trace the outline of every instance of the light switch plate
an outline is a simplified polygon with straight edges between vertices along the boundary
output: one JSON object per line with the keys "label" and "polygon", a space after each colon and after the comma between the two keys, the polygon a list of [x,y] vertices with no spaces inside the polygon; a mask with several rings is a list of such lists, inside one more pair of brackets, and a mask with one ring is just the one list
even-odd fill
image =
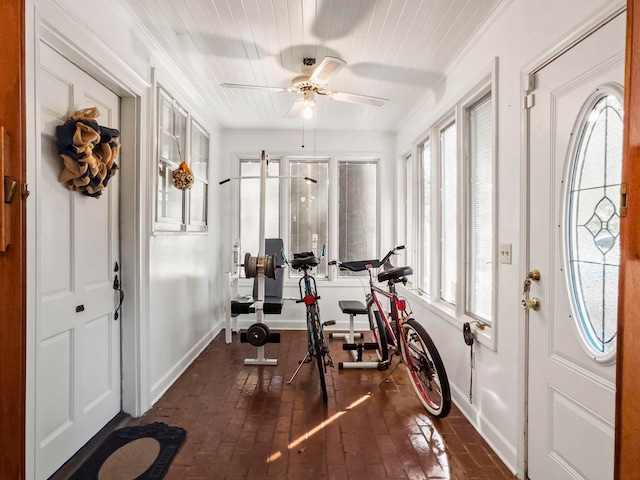
{"label": "light switch plate", "polygon": [[505,264],[511,264],[512,262],[512,244],[508,244],[504,243],[506,244],[500,244],[499,247],[499,259],[500,263]]}

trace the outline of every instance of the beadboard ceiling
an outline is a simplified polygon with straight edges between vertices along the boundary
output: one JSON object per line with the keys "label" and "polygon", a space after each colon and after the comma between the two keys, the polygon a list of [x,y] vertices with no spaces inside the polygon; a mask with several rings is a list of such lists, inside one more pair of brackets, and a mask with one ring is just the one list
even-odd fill
{"label": "beadboard ceiling", "polygon": [[341,102],[318,96],[315,118],[305,121],[305,127],[326,130],[370,132],[394,132],[425,95],[441,95],[445,86],[443,73],[478,32],[503,0],[161,0],[128,0],[127,4],[143,31],[183,72],[205,101],[213,106],[224,129],[296,129],[302,127],[303,118],[284,118],[292,104],[302,94],[296,93],[222,88],[220,83],[230,83],[290,87],[292,78],[300,74],[304,57],[316,58],[318,64],[326,55],[342,58],[347,64],[330,79],[328,87],[333,90],[385,98],[389,100],[383,107]]}

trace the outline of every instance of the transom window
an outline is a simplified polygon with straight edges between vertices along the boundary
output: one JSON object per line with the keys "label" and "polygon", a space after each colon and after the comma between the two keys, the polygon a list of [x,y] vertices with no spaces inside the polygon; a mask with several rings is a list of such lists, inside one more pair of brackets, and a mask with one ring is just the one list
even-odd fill
{"label": "transom window", "polygon": [[618,285],[620,257],[620,219],[617,201],[619,196],[622,168],[623,115],[620,93],[605,87],[601,88],[588,99],[577,122],[577,142],[571,152],[568,185],[565,198],[566,232],[565,256],[567,279],[572,306],[577,326],[585,345],[594,358],[603,361],[613,360],[615,353],[617,330]]}

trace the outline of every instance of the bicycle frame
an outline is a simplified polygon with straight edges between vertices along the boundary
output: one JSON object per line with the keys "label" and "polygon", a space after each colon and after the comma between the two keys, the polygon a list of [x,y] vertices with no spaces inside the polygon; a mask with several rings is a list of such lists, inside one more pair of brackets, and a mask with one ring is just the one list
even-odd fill
{"label": "bicycle frame", "polygon": [[[381,260],[346,262],[333,261],[328,263],[355,272],[367,269],[369,276],[369,290],[366,297],[366,302],[370,328],[378,347],[381,360],[378,364],[378,370],[389,368],[391,355],[388,348],[392,348],[399,354],[406,367],[413,386],[419,399],[428,412],[437,417],[444,417],[449,413],[451,403],[449,383],[444,365],[435,345],[424,327],[411,316],[410,308],[405,298],[398,297],[396,283],[406,284],[407,276],[413,273],[411,267],[393,267],[387,262],[394,253],[405,247],[399,246],[393,249]],[[389,315],[383,305],[385,297],[389,302]],[[382,283],[386,283],[386,290],[381,287]],[[384,266],[392,267],[377,271]]]}
{"label": "bicycle frame", "polygon": [[287,384],[291,384],[303,364],[316,359],[324,403],[328,402],[328,397],[325,376],[327,366],[333,366],[333,364],[324,335],[324,325],[334,324],[335,321],[321,323],[319,313],[319,309],[316,278],[308,272],[320,262],[312,253],[301,254],[293,260],[291,267],[304,272],[299,281],[300,300],[295,303],[304,303],[306,307],[306,316],[308,347],[307,353],[299,363],[298,367]]}

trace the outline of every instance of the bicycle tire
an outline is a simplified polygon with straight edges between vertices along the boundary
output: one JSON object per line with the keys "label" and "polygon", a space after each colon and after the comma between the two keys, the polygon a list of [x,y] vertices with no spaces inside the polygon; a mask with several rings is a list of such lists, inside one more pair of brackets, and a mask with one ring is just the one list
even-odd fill
{"label": "bicycle tire", "polygon": [[328,397],[325,376],[324,353],[325,345],[324,345],[322,329],[320,324],[320,320],[317,312],[316,305],[310,305],[310,311],[313,341],[313,354],[315,358],[318,369],[323,400],[324,404],[328,402]]}
{"label": "bicycle tire", "polygon": [[403,322],[402,341],[402,355],[410,378],[417,395],[425,408],[431,415],[437,418],[442,418],[448,415],[451,405],[450,388],[445,368],[439,353],[434,343],[424,327],[412,318]]}
{"label": "bicycle tire", "polygon": [[386,325],[383,320],[380,313],[377,309],[370,307],[369,312],[370,327],[374,342],[379,346],[376,350],[379,362],[384,362],[388,360],[388,338],[386,334]]}

